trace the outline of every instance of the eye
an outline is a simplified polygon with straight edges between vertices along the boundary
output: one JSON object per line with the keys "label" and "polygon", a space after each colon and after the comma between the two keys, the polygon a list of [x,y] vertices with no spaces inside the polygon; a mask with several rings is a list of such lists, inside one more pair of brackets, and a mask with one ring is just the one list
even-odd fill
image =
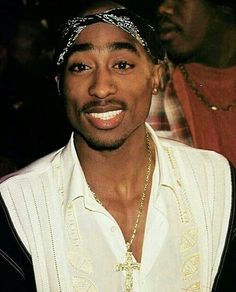
{"label": "eye", "polygon": [[126,61],[121,61],[117,63],[114,65],[114,68],[119,70],[123,71],[134,68],[136,66],[133,64],[131,64]]}
{"label": "eye", "polygon": [[85,71],[91,69],[91,67],[83,63],[77,63],[75,64],[71,64],[73,65],[69,66],[69,71],[74,72],[80,72]]}

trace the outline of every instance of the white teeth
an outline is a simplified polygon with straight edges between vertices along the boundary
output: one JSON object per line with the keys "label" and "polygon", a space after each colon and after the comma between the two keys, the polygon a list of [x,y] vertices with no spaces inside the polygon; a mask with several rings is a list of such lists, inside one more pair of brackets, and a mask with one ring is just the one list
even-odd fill
{"label": "white teeth", "polygon": [[114,117],[122,112],[122,110],[114,110],[116,111],[111,111],[100,113],[90,113],[90,114],[92,117],[104,120],[108,120],[114,118]]}

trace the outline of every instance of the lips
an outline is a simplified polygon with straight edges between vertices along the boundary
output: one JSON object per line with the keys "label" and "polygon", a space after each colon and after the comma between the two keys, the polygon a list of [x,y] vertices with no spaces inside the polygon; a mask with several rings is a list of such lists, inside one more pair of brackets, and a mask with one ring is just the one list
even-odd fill
{"label": "lips", "polygon": [[87,113],[86,112],[86,116],[91,125],[96,128],[103,130],[107,130],[115,128],[120,124],[123,119],[124,115],[124,110],[119,109],[117,110],[112,110],[96,112],[95,111]]}
{"label": "lips", "polygon": [[180,32],[180,28],[175,24],[171,22],[161,22],[160,25],[160,39],[166,41],[171,40]]}

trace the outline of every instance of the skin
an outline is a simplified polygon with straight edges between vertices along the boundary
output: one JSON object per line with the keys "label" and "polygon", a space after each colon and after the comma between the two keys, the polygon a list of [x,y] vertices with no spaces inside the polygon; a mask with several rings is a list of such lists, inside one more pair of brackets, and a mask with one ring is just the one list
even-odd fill
{"label": "skin", "polygon": [[[121,29],[109,24],[98,23],[89,26],[81,32],[75,42],[75,50],[68,58],[62,81],[62,87],[65,98],[68,117],[75,131],[75,145],[79,159],[85,174],[86,179],[91,188],[95,192],[106,208],[117,221],[122,231],[126,241],[130,239],[138,208],[146,174],[147,156],[145,126],[145,120],[148,114],[153,90],[159,83],[158,65],[154,65],[141,45],[132,37]],[[140,261],[141,257],[143,239],[148,201],[150,190],[149,185],[144,209],[136,239],[132,247],[136,259]],[[152,172],[154,165],[154,150],[152,156]]]}
{"label": "skin", "polygon": [[235,54],[236,50],[235,40],[236,34],[236,30],[235,23],[230,22],[228,17],[221,9],[207,3],[207,1],[201,0],[166,0],[158,2],[157,13],[160,17],[160,21],[159,23],[161,31],[160,37],[166,49],[171,60],[175,62],[197,62],[214,67],[228,67],[234,65],[236,62],[236,58]]}

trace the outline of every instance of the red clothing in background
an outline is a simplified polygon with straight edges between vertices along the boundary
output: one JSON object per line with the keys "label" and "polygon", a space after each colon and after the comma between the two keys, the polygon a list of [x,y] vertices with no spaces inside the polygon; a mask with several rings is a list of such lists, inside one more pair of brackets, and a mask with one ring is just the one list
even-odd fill
{"label": "red clothing in background", "polygon": [[[174,88],[180,102],[192,136],[193,145],[199,148],[214,150],[222,154],[230,160],[236,166],[236,106],[232,107],[230,111],[215,111],[207,107],[196,95],[184,79],[180,70],[177,66],[173,73],[173,78]],[[191,79],[196,85],[196,86],[206,99],[214,105],[226,106],[232,103],[233,100],[236,99],[236,66],[225,69],[219,69],[207,67],[196,63],[192,63],[185,66],[188,73]]]}

